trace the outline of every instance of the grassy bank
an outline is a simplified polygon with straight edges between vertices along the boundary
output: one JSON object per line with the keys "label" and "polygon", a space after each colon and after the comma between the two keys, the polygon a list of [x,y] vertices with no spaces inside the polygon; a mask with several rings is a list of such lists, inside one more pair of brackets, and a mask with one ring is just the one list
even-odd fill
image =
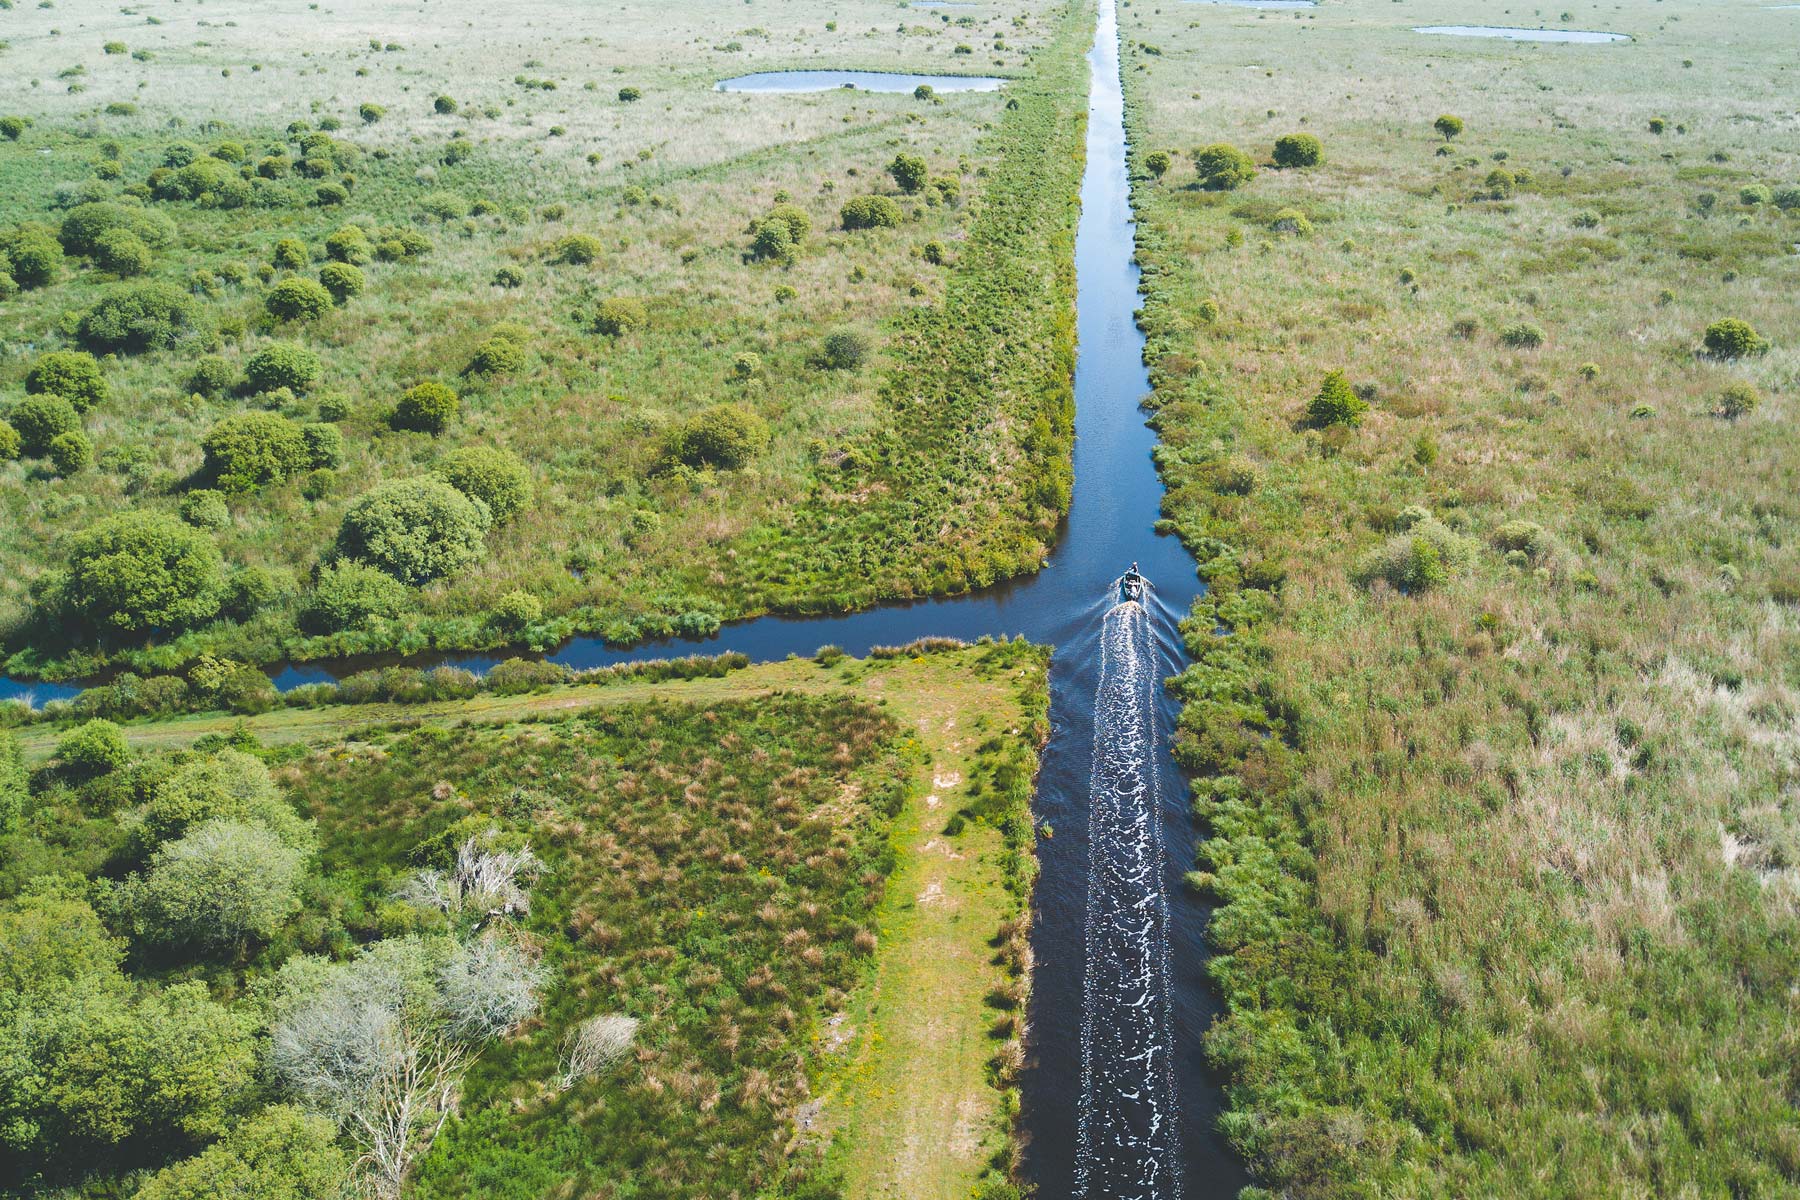
{"label": "grassy bank", "polygon": [[[1736,32],[1792,14],[1719,5],[1574,9],[1568,26],[1631,33],[1631,44],[1557,47],[1423,36],[1411,25],[1492,21],[1492,11],[1435,3],[1271,13],[1191,6],[1126,10],[1124,30],[1149,344],[1169,525],[1195,549],[1212,590],[1183,628],[1195,663],[1174,685],[1185,704],[1177,745],[1211,834],[1192,882],[1215,897],[1213,976],[1230,1009],[1207,1042],[1231,1089],[1225,1128],[1271,1190],[1289,1196],[1782,1194],[1800,1182],[1790,1073],[1795,919],[1789,792],[1796,651],[1791,438],[1798,340],[1796,218],[1769,201],[1800,177],[1779,66]],[[1261,168],[1235,191],[1199,188],[1194,150],[1234,142]],[[1736,357],[1706,347],[1704,330],[1725,316],[1750,319],[1770,348]],[[1311,402],[1336,369],[1368,408],[1357,423],[1329,423]],[[1275,138],[1296,132],[1322,140],[1319,166],[1275,169]],[[1433,127],[1446,112],[1464,123],[1452,140]],[[1146,158],[1173,151],[1160,179]]]}

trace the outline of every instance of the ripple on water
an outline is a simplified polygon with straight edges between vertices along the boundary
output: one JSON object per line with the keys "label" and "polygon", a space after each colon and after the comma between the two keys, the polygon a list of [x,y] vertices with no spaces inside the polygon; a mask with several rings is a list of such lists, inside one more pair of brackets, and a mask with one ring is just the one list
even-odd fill
{"label": "ripple on water", "polygon": [[809,93],[844,88],[883,93],[910,93],[923,83],[939,93],[998,90],[1007,80],[997,77],[950,75],[931,75],[849,70],[797,70],[753,73],[719,81],[715,86],[719,91],[765,93]]}
{"label": "ripple on water", "polygon": [[1565,43],[1602,43],[1630,41],[1630,36],[1618,33],[1593,31],[1452,25],[1414,27],[1414,32],[1426,34],[1524,41]]}

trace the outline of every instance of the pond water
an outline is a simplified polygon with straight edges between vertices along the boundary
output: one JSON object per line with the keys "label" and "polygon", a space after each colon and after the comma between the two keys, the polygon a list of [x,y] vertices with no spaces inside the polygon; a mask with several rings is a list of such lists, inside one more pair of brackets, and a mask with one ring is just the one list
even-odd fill
{"label": "pond water", "polygon": [[1575,30],[1537,29],[1503,27],[1451,25],[1441,26],[1415,27],[1414,32],[1439,35],[1500,39],[1518,41],[1569,43],[1605,43],[1631,40],[1629,36],[1617,33]]}
{"label": "pond water", "polygon": [[997,77],[950,75],[926,75],[850,70],[796,70],[753,73],[720,81],[714,86],[721,91],[763,93],[809,93],[844,88],[883,93],[910,93],[923,83],[938,92],[995,91],[1007,81]]}

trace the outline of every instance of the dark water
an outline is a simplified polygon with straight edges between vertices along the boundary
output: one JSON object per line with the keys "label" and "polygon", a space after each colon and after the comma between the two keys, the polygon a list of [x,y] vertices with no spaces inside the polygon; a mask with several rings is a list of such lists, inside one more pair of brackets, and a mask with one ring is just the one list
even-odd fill
{"label": "dark water", "polygon": [[887,93],[911,93],[921,84],[930,85],[936,92],[990,91],[998,89],[1007,80],[997,77],[954,75],[927,75],[847,70],[793,70],[755,73],[723,80],[714,86],[720,91],[766,93],[799,93],[820,92],[847,87],[865,91]]}
{"label": "dark water", "polygon": [[[1221,1096],[1206,1072],[1200,1041],[1217,1008],[1203,976],[1205,909],[1179,884],[1196,836],[1185,783],[1168,755],[1175,706],[1159,683],[1183,666],[1174,626],[1199,591],[1193,561],[1177,541],[1154,532],[1163,490],[1150,458],[1155,441],[1139,406],[1149,387],[1134,316],[1140,302],[1126,168],[1115,0],[1099,0],[1076,265],[1078,281],[1075,482],[1071,511],[1049,563],[1035,576],[971,596],[813,619],[771,617],[728,626],[715,638],[615,649],[594,638],[574,641],[550,657],[578,668],[697,652],[741,651],[762,662],[835,644],[854,654],[927,636],[1021,635],[1057,647],[1051,666],[1051,734],[1044,751],[1036,805],[1039,822],[1055,834],[1040,840],[1028,1067],[1023,1080],[1027,1170],[1045,1200],[1084,1195],[1099,1200],[1233,1195],[1248,1180],[1214,1128]],[[283,689],[353,671],[358,663],[290,665],[274,677]],[[1117,603],[1116,579],[1134,560],[1156,586],[1143,605]],[[40,700],[69,690],[0,680],[0,696],[34,691]],[[493,657],[467,656],[448,660],[480,671]]]}

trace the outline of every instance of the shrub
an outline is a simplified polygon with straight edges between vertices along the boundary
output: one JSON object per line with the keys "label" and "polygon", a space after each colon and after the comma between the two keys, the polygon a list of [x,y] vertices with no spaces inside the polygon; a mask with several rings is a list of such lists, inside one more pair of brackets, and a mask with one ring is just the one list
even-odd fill
{"label": "shrub", "polygon": [[0,462],[13,461],[20,457],[23,448],[21,435],[9,421],[0,420]]}
{"label": "shrub", "polygon": [[822,362],[827,368],[835,370],[854,370],[865,362],[871,350],[870,340],[858,330],[843,328],[830,332],[823,342]]}
{"label": "shrub", "polygon": [[175,286],[160,281],[120,285],[108,291],[81,319],[78,328],[81,341],[97,349],[125,353],[138,353],[155,349],[172,349],[207,338],[209,333],[192,298]]}
{"label": "shrub", "polygon": [[10,275],[21,289],[31,289],[45,286],[54,281],[64,260],[64,251],[56,237],[44,226],[19,227],[0,238],[0,256],[10,261]]}
{"label": "shrub", "polygon": [[471,499],[441,479],[431,476],[381,483],[354,502],[343,519],[338,542],[347,556],[368,562],[402,581],[415,584],[454,573],[478,560],[483,552],[483,539],[492,522],[491,514],[485,503]]}
{"label": "shrub", "polygon": [[1448,142],[1463,132],[1465,127],[1463,121],[1460,117],[1448,114],[1438,116],[1433,124],[1434,129]]}
{"label": "shrub", "polygon": [[216,615],[223,596],[223,571],[219,552],[209,537],[167,515],[144,512],[126,512],[102,519],[71,537],[62,597],[70,608],[101,628],[123,633],[185,629],[202,623]]}
{"label": "shrub", "polygon": [[265,307],[270,314],[282,321],[315,321],[330,312],[334,305],[332,293],[319,282],[302,278],[289,278],[281,281],[265,296]]}
{"label": "shrub", "polygon": [[314,202],[321,207],[337,207],[348,203],[350,196],[348,188],[343,183],[329,182],[315,187]]}
{"label": "shrub", "polygon": [[469,201],[458,193],[447,191],[434,191],[421,198],[420,205],[426,213],[443,221],[458,220],[469,215]]}
{"label": "shrub", "polygon": [[1518,349],[1534,349],[1542,346],[1546,335],[1541,328],[1528,322],[1515,322],[1507,325],[1500,330],[1499,339],[1506,347]]}
{"label": "shrub", "polygon": [[1735,358],[1759,354],[1767,350],[1768,344],[1749,323],[1737,318],[1723,318],[1708,325],[1704,331],[1703,343],[1708,353],[1719,358]]}
{"label": "shrub", "polygon": [[344,444],[342,432],[335,425],[327,423],[311,423],[301,426],[301,435],[305,445],[309,468],[328,470],[341,466],[344,458]]}
{"label": "shrub", "polygon": [[31,123],[28,118],[14,115],[0,117],[0,135],[11,141],[18,141]]}
{"label": "shrub", "polygon": [[451,115],[458,111],[458,102],[448,95],[440,94],[435,99],[433,103],[434,111],[441,115]]}
{"label": "shrub", "polygon": [[319,358],[309,350],[295,343],[275,342],[255,354],[246,365],[246,378],[251,389],[256,392],[266,392],[286,388],[302,394],[318,379],[322,370]]}
{"label": "shrub", "polygon": [[342,262],[331,262],[322,267],[319,273],[319,282],[337,304],[342,304],[365,289],[367,279],[358,267]]}
{"label": "shrub", "polygon": [[497,269],[492,281],[494,286],[511,289],[522,286],[525,278],[523,272],[515,266],[506,265]]}
{"label": "shrub", "polygon": [[1734,382],[1723,389],[1719,395],[1719,414],[1727,419],[1734,420],[1754,413],[1760,404],[1761,396],[1756,387],[1744,382]]}
{"label": "shrub", "polygon": [[1313,228],[1309,219],[1299,210],[1290,207],[1279,209],[1269,224],[1271,231],[1279,233],[1291,233],[1303,236],[1311,233]]}
{"label": "shrub", "polygon": [[846,230],[899,226],[901,213],[896,202],[890,197],[869,195],[856,197],[845,203],[840,210],[840,221]]}
{"label": "shrub", "polygon": [[299,909],[298,890],[306,869],[307,851],[283,844],[273,832],[259,825],[218,819],[200,824],[180,838],[158,847],[145,874],[129,879],[120,889],[119,897],[137,934],[162,943],[220,949],[238,946],[251,937],[268,938]]}
{"label": "shrub", "polygon": [[375,247],[375,256],[383,261],[404,261],[427,254],[431,249],[431,241],[416,230],[400,228],[385,228],[379,231],[381,239]]}
{"label": "shrub", "polygon": [[180,512],[183,520],[199,529],[214,530],[228,526],[231,520],[227,500],[222,492],[212,489],[197,489],[185,495],[180,506]]}
{"label": "shrub", "polygon": [[132,756],[121,727],[109,720],[95,718],[65,734],[57,743],[56,756],[64,770],[79,777],[89,778],[113,772],[128,765]]}
{"label": "shrub", "polygon": [[438,461],[434,472],[461,493],[485,503],[496,523],[508,520],[526,507],[532,500],[533,488],[530,474],[524,463],[515,455],[507,451],[485,446],[469,446],[453,450]]}
{"label": "shrub", "polygon": [[1740,203],[1748,207],[1754,207],[1769,204],[1773,199],[1773,191],[1769,186],[1761,184],[1751,184],[1741,188],[1739,194]]}
{"label": "shrub", "polygon": [[669,447],[669,457],[692,466],[711,466],[730,469],[742,467],[767,446],[770,435],[766,423],[752,412],[736,404],[718,404],[690,418],[675,432]]}
{"label": "shrub", "polygon": [[1346,426],[1358,426],[1369,407],[1368,402],[1356,393],[1342,370],[1333,370],[1325,375],[1318,391],[1309,402],[1307,412],[1309,422],[1317,427]]}
{"label": "shrub", "polygon": [[1529,561],[1538,561],[1550,555],[1556,548],[1556,539],[1538,523],[1523,519],[1514,519],[1503,523],[1493,532],[1494,545],[1504,553],[1522,553]]}
{"label": "shrub", "polygon": [[67,398],[56,395],[39,395],[28,397],[16,404],[8,415],[8,421],[17,432],[24,453],[34,455],[44,455],[55,438],[80,428],[80,418],[75,408]]}
{"label": "shrub", "polygon": [[91,354],[77,351],[53,351],[40,355],[26,376],[25,384],[27,393],[37,395],[45,394],[62,396],[79,412],[87,411],[107,398],[108,389],[98,362]]}
{"label": "shrub", "polygon": [[1248,154],[1227,143],[1214,143],[1194,152],[1193,160],[1202,187],[1208,190],[1233,190],[1253,178],[1255,174],[1254,163]]}
{"label": "shrub", "polygon": [[554,245],[552,251],[552,260],[558,263],[573,265],[588,265],[594,263],[600,257],[603,247],[598,238],[587,234],[570,234],[559,239]]}
{"label": "shrub", "polygon": [[94,457],[94,445],[85,433],[79,430],[73,430],[58,435],[52,439],[46,449],[46,454],[58,476],[68,477],[92,464]]}
{"label": "shrub", "polygon": [[798,246],[805,241],[812,231],[812,222],[810,216],[802,207],[789,203],[776,204],[765,220],[778,223],[786,228],[793,244]]}
{"label": "shrub", "polygon": [[887,167],[887,172],[903,192],[910,194],[920,191],[924,186],[929,174],[928,165],[922,157],[902,152],[898,154]]}
{"label": "shrub", "polygon": [[436,434],[441,431],[456,415],[459,405],[459,398],[456,392],[445,384],[435,381],[424,381],[407,390],[399,399],[389,422],[395,428]]}
{"label": "shrub", "polygon": [[94,248],[93,259],[98,267],[122,278],[144,274],[151,268],[153,260],[149,247],[136,235],[125,229],[113,229],[101,235]]}
{"label": "shrub", "polygon": [[255,411],[228,416],[214,425],[202,439],[205,475],[225,492],[251,492],[268,485],[277,485],[312,465],[299,425],[285,417],[272,412]]}
{"label": "shrub", "polygon": [[[366,265],[374,255],[374,248],[362,227],[353,224],[340,227],[327,237],[325,244],[326,255],[332,260],[354,266]],[[297,267],[304,266],[306,261],[303,256],[298,263],[292,264]],[[278,262],[277,265],[290,265]]]}
{"label": "shrub", "polygon": [[64,216],[58,235],[64,251],[71,255],[90,256],[94,254],[103,235],[115,229],[123,229],[132,233],[153,249],[165,248],[173,241],[175,233],[173,222],[163,214],[123,203],[96,201],[77,205]]}
{"label": "shrub", "polygon": [[631,298],[613,297],[601,301],[597,306],[594,321],[596,331],[606,335],[619,336],[641,328],[647,323],[647,312],[642,302]]}
{"label": "shrub", "polygon": [[[1776,208],[1784,212],[1800,209],[1800,187],[1781,187],[1773,190],[1771,199]],[[19,281],[24,284],[23,277]]]}
{"label": "shrub", "polygon": [[364,124],[372,124],[380,121],[385,114],[385,108],[379,104],[371,103],[365,103],[359,106],[358,113]]}
{"label": "shrub", "polygon": [[735,355],[733,362],[733,375],[740,379],[748,379],[757,375],[762,369],[762,358],[754,352],[746,351]]}
{"label": "shrub", "polygon": [[755,259],[789,262],[795,257],[797,248],[789,224],[771,217],[755,223],[752,230],[751,253]]}
{"label": "shrub", "polygon": [[1323,162],[1323,149],[1319,138],[1309,133],[1294,133],[1280,136],[1274,144],[1272,157],[1276,166],[1282,168],[1302,168],[1316,166]]}
{"label": "shrub", "polygon": [[379,569],[354,561],[345,561],[322,569],[312,592],[301,612],[302,627],[314,633],[334,633],[365,627],[372,619],[397,617],[407,608],[410,593],[404,585]]}
{"label": "shrub", "polygon": [[502,629],[515,632],[540,620],[543,614],[542,602],[535,596],[522,590],[513,590],[502,595],[494,603],[489,615],[492,623]]}
{"label": "shrub", "polygon": [[1405,593],[1416,594],[1444,584],[1473,560],[1474,547],[1434,518],[1427,517],[1363,557],[1352,572],[1353,581],[1365,588],[1379,580]]}
{"label": "shrub", "polygon": [[522,346],[510,338],[495,336],[487,339],[477,347],[466,370],[470,374],[491,376],[512,374],[521,369],[525,361],[525,352]]}
{"label": "shrub", "polygon": [[635,86],[626,86],[618,89],[617,96],[619,101],[628,103],[638,101],[642,95],[641,89]]}
{"label": "shrub", "polygon": [[274,246],[271,253],[271,264],[280,269],[298,270],[305,268],[310,263],[310,255],[305,243],[295,238],[281,238]]}
{"label": "shrub", "polygon": [[1144,159],[1144,165],[1152,177],[1160,179],[1168,170],[1172,164],[1172,157],[1168,151],[1157,150],[1147,153]]}

